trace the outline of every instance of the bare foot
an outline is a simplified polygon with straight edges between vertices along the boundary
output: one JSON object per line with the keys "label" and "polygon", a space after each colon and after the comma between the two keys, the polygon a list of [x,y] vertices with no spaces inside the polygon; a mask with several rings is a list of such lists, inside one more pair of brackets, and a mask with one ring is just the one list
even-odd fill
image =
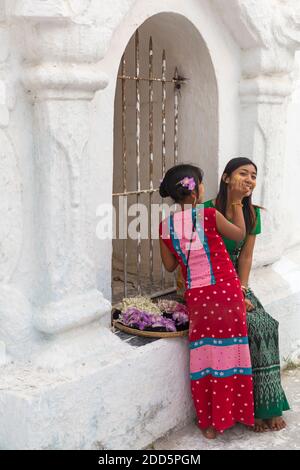
{"label": "bare foot", "polygon": [[215,439],[217,437],[217,433],[215,429],[212,427],[210,427],[204,430],[204,429],[201,430],[205,438],[210,439]]}
{"label": "bare foot", "polygon": [[255,423],[254,428],[253,427],[254,432],[260,433],[268,431],[269,429],[268,425],[264,420],[260,419],[255,419]]}
{"label": "bare foot", "polygon": [[279,417],[275,417],[268,420],[267,421],[268,426],[270,430],[275,431],[279,431],[285,428],[286,427],[286,423],[282,417],[281,416]]}

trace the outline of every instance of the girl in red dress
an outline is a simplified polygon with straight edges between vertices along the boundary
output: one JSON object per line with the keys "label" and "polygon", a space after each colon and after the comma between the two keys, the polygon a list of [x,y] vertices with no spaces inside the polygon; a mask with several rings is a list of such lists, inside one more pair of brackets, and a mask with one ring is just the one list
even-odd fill
{"label": "girl in red dress", "polygon": [[253,383],[247,332],[245,304],[240,282],[226,249],[222,236],[239,242],[245,235],[245,225],[241,202],[248,190],[242,181],[237,180],[232,183],[231,189],[233,216],[232,223],[214,208],[206,208],[201,204],[204,197],[203,175],[202,170],[195,166],[183,164],[169,169],[160,186],[160,197],[170,197],[180,206],[181,210],[172,214],[160,223],[160,245],[162,260],[167,271],[173,272],[180,263],[186,284],[185,299],[189,312],[190,371],[191,389],[199,426],[205,436],[210,439],[239,422],[249,426],[254,426]]}

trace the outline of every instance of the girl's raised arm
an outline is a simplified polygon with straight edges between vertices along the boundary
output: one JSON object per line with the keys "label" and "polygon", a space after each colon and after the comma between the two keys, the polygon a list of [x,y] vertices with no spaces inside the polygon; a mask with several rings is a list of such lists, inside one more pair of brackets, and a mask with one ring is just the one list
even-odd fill
{"label": "girl's raised arm", "polygon": [[230,188],[231,197],[234,202],[232,203],[233,213],[232,223],[227,220],[220,212],[216,211],[216,221],[217,229],[222,236],[235,241],[240,241],[244,239],[246,235],[246,229],[243,211],[242,208],[243,206],[242,201],[247,193],[248,189],[243,180],[237,177],[232,182]]}
{"label": "girl's raised arm", "polygon": [[217,229],[221,236],[238,242],[244,239],[246,235],[246,230],[243,212],[241,206],[236,205],[234,211],[234,215],[232,221],[232,223],[227,220],[220,212],[216,211],[216,223]]}

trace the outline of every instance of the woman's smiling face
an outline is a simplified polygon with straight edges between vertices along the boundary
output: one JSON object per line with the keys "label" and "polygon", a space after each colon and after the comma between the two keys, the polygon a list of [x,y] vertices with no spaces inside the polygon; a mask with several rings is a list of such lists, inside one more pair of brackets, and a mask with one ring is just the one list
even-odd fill
{"label": "woman's smiling face", "polygon": [[234,171],[233,171],[231,175],[224,180],[228,183],[230,183],[237,178],[243,180],[245,184],[249,189],[249,191],[245,196],[247,197],[251,195],[256,186],[256,182],[257,174],[255,167],[253,165],[249,164],[250,165],[245,165],[241,166]]}

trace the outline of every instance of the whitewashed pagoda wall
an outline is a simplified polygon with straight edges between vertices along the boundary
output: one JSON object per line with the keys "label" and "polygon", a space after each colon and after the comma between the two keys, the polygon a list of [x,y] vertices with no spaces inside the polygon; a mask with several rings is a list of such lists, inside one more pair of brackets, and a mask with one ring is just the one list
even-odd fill
{"label": "whitewashed pagoda wall", "polygon": [[[253,288],[270,313],[281,320],[282,355],[299,359],[299,249],[286,254],[285,246],[299,243],[297,200],[292,203],[290,212],[284,216],[286,203],[278,189],[294,198],[290,183],[298,187],[293,167],[298,156],[297,127],[297,91],[293,95],[286,115],[287,100],[292,90],[291,75],[295,51],[299,46],[299,3],[292,0],[226,0],[227,9],[222,8],[224,0],[39,0],[1,0],[0,5],[0,362],[0,420],[0,447],[8,449],[80,449],[143,448],[173,428],[192,418],[189,390],[187,345],[179,340],[172,343],[162,340],[140,347],[123,342],[110,331],[111,240],[101,241],[96,238],[97,208],[100,203],[111,203],[113,183],[114,105],[117,73],[122,55],[134,31],[155,14],[178,15],[193,25],[205,45],[213,67],[218,93],[218,102],[211,103],[218,112],[218,138],[212,171],[221,172],[228,159],[241,153],[259,161],[260,176],[256,202],[261,203],[269,209],[263,220],[263,234],[259,237],[256,253],[256,265],[269,265],[253,271]],[[180,360],[170,372],[171,360],[180,356]],[[287,152],[284,147],[288,134],[290,138]],[[186,44],[187,58],[191,44]],[[281,166],[285,168],[283,181]]]}

